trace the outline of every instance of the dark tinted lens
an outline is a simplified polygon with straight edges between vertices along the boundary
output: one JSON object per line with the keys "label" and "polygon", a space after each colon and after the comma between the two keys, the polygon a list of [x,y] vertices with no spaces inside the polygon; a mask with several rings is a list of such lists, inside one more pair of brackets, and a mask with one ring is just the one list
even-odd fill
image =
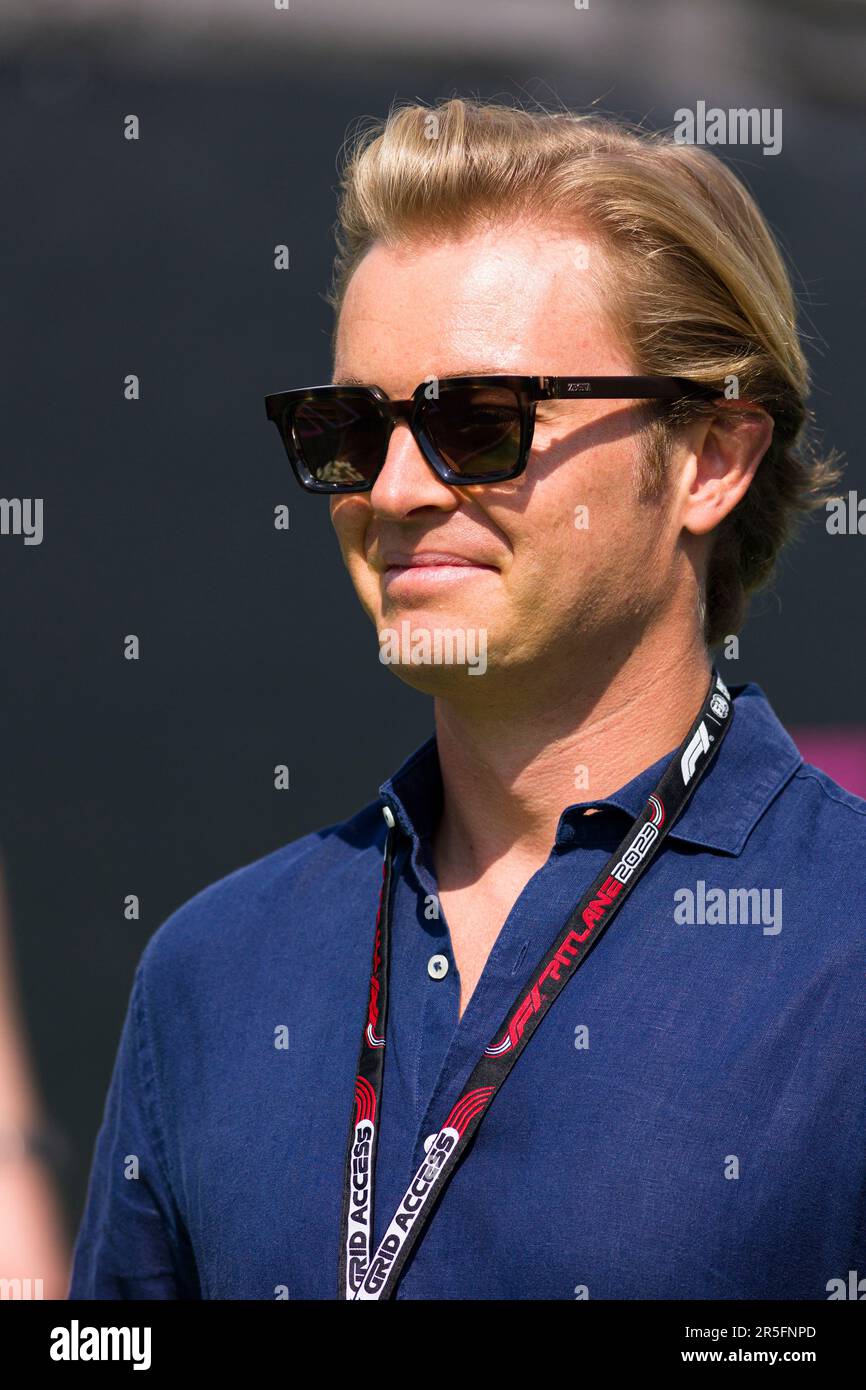
{"label": "dark tinted lens", "polygon": [[334,485],[350,486],[369,481],[374,477],[382,458],[384,445],[383,422],[373,401],[359,396],[343,395],[336,392],[300,402],[295,408],[291,422],[292,437],[296,453],[313,480]]}
{"label": "dark tinted lens", "polygon": [[425,401],[424,424],[431,441],[439,454],[453,472],[469,477],[482,478],[512,470],[519,459],[521,436],[521,413],[519,400],[512,388],[476,385],[450,387],[442,381],[438,400]]}

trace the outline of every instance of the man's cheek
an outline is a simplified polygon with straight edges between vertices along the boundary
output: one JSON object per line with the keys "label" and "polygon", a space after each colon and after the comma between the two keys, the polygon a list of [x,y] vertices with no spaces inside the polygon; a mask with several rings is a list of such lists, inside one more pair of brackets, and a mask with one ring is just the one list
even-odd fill
{"label": "man's cheek", "polygon": [[352,549],[345,557],[347,568],[357,595],[363,606],[369,613],[372,606],[380,607],[380,577],[375,573],[367,562],[365,557],[356,549]]}
{"label": "man's cheek", "polygon": [[362,565],[368,569],[363,542],[363,536],[364,528],[357,518],[353,518],[349,516],[340,516],[332,518],[344,564],[353,572],[356,567]]}

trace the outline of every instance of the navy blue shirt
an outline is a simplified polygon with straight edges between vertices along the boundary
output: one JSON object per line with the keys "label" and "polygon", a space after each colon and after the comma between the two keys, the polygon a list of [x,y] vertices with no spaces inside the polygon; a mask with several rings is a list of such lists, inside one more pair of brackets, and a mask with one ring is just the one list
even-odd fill
{"label": "navy blue shirt", "polygon": [[[757,685],[734,688],[735,719],[720,752],[654,864],[550,1010],[504,1084],[405,1269],[396,1297],[406,1299],[823,1299],[853,1268],[866,1275],[866,1016],[863,1004],[866,804],[803,761]],[[462,1019],[457,1020],[460,985],[446,921],[438,912],[429,841],[441,808],[442,784],[433,736],[380,789],[380,798],[343,823],[314,832],[211,885],[174,913],[150,939],[137,969],[95,1155],[74,1262],[72,1298],[333,1299],[337,1297],[342,1179],[361,1029],[366,1009],[388,803],[398,823],[391,982],[374,1223],[378,1243],[425,1150],[561,924],[641,811],[667,760],[663,758],[613,795],[564,809],[549,856],[513,904]]]}

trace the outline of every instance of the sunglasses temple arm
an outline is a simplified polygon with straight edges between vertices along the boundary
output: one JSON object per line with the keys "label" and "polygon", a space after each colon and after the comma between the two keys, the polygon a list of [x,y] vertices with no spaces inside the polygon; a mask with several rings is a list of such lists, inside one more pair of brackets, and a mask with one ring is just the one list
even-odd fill
{"label": "sunglasses temple arm", "polygon": [[709,397],[719,393],[702,383],[692,382],[682,378],[649,376],[598,377],[539,377],[537,399],[573,399],[582,397],[592,399],[662,399],[673,400],[696,396]]}

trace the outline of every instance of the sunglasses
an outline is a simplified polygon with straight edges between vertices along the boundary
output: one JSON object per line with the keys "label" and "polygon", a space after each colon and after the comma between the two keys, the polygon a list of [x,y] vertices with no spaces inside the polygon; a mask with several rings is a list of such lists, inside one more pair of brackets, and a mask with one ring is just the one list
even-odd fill
{"label": "sunglasses", "polygon": [[378,386],[327,385],[281,392],[265,396],[267,418],[276,424],[298,482],[306,491],[335,494],[370,491],[383,468],[392,431],[398,423],[406,423],[426,461],[443,483],[462,486],[507,481],[525,470],[533,435],[537,402],[564,399],[619,399],[668,401],[717,397],[718,390],[684,378],[663,376],[627,376],[567,377],[499,375],[452,377],[421,383],[408,400],[390,400]]}

